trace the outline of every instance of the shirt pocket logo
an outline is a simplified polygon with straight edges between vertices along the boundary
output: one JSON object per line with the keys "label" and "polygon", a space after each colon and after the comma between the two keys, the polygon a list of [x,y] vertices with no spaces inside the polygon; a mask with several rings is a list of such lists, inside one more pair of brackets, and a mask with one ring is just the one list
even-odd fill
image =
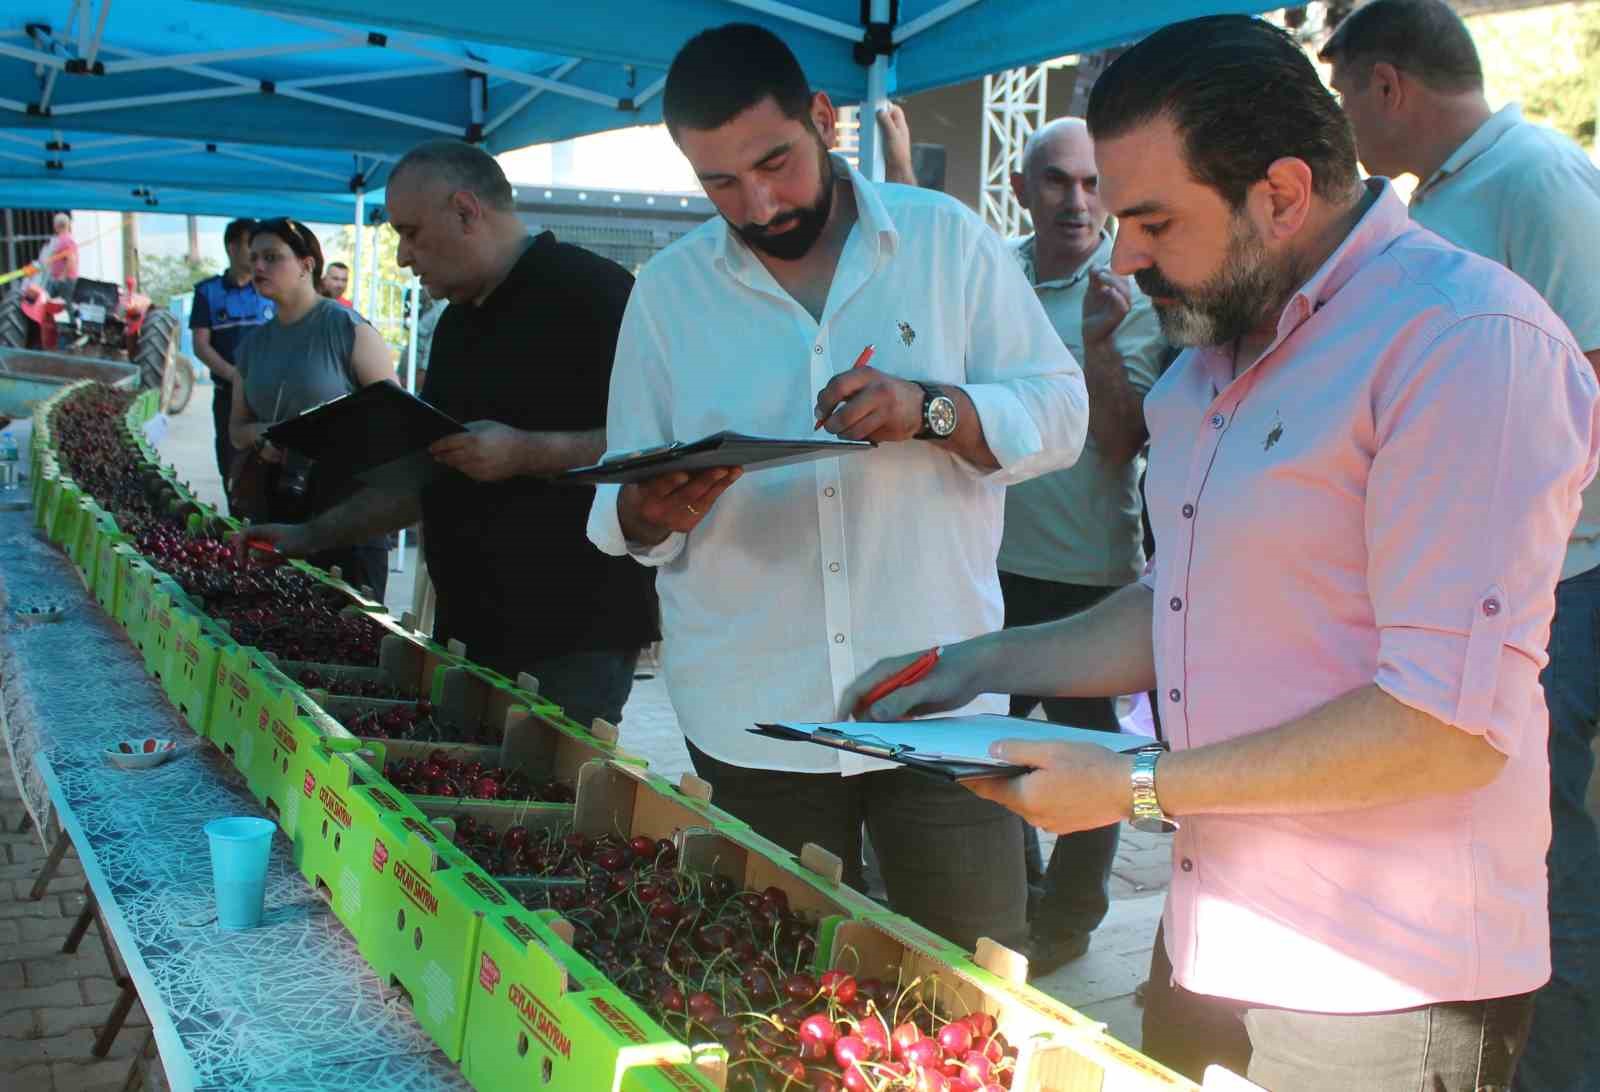
{"label": "shirt pocket logo", "polygon": [[1281,440],[1284,430],[1283,422],[1275,411],[1273,425],[1264,438],[1262,446],[1263,451],[1269,451]]}
{"label": "shirt pocket logo", "polygon": [[898,322],[898,326],[900,338],[906,347],[910,347],[916,338],[916,332],[908,323],[902,320]]}

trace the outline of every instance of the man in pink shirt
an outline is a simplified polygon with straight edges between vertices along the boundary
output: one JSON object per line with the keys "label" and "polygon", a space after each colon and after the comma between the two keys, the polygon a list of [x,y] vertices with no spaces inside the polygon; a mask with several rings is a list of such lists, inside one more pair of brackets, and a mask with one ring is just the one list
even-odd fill
{"label": "man in pink shirt", "polygon": [[[1566,542],[1600,455],[1600,403],[1594,374],[1561,322],[1523,281],[1415,226],[1387,181],[1360,182],[1351,128],[1292,38],[1261,20],[1219,15],[1158,31],[1115,62],[1094,88],[1088,114],[1106,206],[1121,222],[1111,266],[1151,296],[1169,341],[1189,347],[1145,400],[1152,445],[1146,489],[1161,551],[1145,579],[1064,623],[1003,631],[947,648],[933,673],[872,706],[873,720],[955,708],[979,691],[1103,695],[1158,688],[1171,753],[1118,754],[1089,744],[1001,744],[996,753],[1037,772],[974,789],[1063,834],[1130,818],[1142,829],[1173,828],[1175,868],[1146,1000],[1143,1049],[1193,1078],[1216,1061],[1280,1092],[1495,1089],[1509,1084],[1536,990],[1550,974],[1544,860],[1549,834],[1545,701],[1538,682]],[[907,659],[880,663],[843,695],[843,708]]]}

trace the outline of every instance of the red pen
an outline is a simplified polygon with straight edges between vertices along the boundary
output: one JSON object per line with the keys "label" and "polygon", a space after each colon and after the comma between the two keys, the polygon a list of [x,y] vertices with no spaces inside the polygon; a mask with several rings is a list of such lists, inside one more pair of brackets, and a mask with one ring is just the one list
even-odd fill
{"label": "red pen", "polygon": [[896,690],[916,683],[929,674],[939,660],[943,646],[929,649],[900,671],[881,681],[858,701],[855,711],[858,715],[864,712],[877,702]]}
{"label": "red pen", "polygon": [[247,538],[244,542],[247,560],[251,552],[260,553],[266,555],[265,564],[272,565],[281,564],[286,560],[277,550],[273,544],[264,539]]}
{"label": "red pen", "polygon": [[[862,351],[851,366],[852,369],[866,366],[875,352],[875,344],[869,344]],[[814,423],[814,431],[820,429],[826,418],[823,418]],[[837,405],[833,408],[837,410]]]}

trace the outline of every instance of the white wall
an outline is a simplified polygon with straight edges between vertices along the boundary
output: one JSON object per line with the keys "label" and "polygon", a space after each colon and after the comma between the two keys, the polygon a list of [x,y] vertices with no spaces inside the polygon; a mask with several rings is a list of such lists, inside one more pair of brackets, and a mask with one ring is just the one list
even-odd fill
{"label": "white wall", "polygon": [[514,184],[535,184],[568,187],[611,188],[655,192],[701,194],[701,186],[663,125],[650,125],[598,133],[552,144],[536,145],[499,155],[497,160]]}

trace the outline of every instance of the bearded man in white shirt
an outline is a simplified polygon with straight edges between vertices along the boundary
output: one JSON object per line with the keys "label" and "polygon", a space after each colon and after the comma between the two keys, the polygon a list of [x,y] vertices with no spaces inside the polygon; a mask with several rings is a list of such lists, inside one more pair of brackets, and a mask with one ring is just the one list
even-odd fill
{"label": "bearded man in white shirt", "polygon": [[[1001,239],[960,203],[938,193],[870,182],[830,152],[835,114],[778,37],[751,25],[729,25],[699,34],[674,59],[662,98],[665,121],[721,215],[656,256],[640,274],[620,334],[608,405],[608,448],[617,452],[698,438],[723,428],[772,436],[810,436],[818,423],[834,436],[877,441],[877,451],[761,471],[745,483],[738,469],[668,474],[642,484],[598,489],[589,534],[600,549],[658,567],[665,679],[698,772],[715,786],[715,801],[791,851],[814,841],[838,855],[859,887],[862,824],[876,847],[891,906],[967,948],[984,934],[1015,945],[1026,933],[1022,824],[955,786],[825,748],[760,739],[746,731],[760,720],[831,721],[853,676],[884,653],[926,648],[999,627],[1004,615],[996,568],[1006,485],[1072,464],[1084,444],[1088,410],[1083,378]],[[1006,712],[1006,697],[985,694],[962,712]],[[851,367],[867,345],[875,348],[870,365]]]}

